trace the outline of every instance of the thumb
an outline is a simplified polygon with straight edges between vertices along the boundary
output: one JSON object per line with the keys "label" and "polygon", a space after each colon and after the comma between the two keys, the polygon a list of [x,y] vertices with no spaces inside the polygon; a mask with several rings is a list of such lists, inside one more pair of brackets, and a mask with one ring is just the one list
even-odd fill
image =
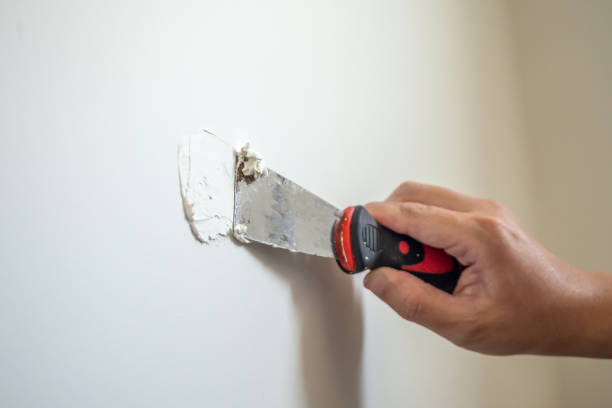
{"label": "thumb", "polygon": [[407,272],[385,267],[381,267],[370,272],[364,280],[364,286],[370,290],[404,318],[422,325],[441,334],[446,331],[445,328],[460,320],[462,309],[460,300],[453,296],[436,288]]}

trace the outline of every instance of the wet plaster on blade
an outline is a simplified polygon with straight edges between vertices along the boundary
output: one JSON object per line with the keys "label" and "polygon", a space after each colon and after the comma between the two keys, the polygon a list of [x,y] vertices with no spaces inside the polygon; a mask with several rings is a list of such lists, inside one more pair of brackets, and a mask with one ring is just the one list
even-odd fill
{"label": "wet plaster on blade", "polygon": [[237,159],[237,163],[236,165],[239,176],[249,176],[255,179],[261,175],[265,175],[266,171],[263,156],[251,149],[249,143],[246,143],[240,150],[236,152]]}
{"label": "wet plaster on blade", "polygon": [[[262,175],[266,175],[267,171],[265,167],[263,156],[251,149],[249,143],[246,143],[240,150],[236,150],[236,174],[235,178],[237,183],[250,183]],[[234,226],[233,231],[234,238],[240,242],[247,243],[251,242],[246,236],[248,226],[244,224],[239,224]]]}
{"label": "wet plaster on blade", "polygon": [[235,239],[243,243],[248,243],[252,242],[250,240],[246,238],[247,226],[248,225],[243,224],[239,224],[233,227],[233,235]]}
{"label": "wet plaster on blade", "polygon": [[185,217],[195,238],[202,243],[208,243],[226,238],[232,229],[234,190],[234,166],[235,160],[233,148],[225,141],[212,133],[204,131],[187,137],[178,145],[178,162],[180,187]]}

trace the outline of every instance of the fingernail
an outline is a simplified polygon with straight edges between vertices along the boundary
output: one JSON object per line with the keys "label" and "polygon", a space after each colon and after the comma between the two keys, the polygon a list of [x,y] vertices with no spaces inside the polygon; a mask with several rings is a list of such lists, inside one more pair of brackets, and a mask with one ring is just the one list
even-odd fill
{"label": "fingernail", "polygon": [[364,281],[364,286],[375,294],[375,295],[380,296],[384,288],[388,284],[388,280],[384,273],[380,272],[373,271],[368,275]]}

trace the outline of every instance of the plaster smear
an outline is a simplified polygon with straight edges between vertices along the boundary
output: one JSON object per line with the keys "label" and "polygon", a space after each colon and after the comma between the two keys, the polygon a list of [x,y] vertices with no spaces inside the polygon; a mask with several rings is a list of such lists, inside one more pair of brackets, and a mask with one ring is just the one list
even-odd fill
{"label": "plaster smear", "polygon": [[207,243],[226,238],[231,232],[232,227],[234,190],[234,149],[221,138],[204,130],[199,133],[186,137],[178,146],[178,162],[180,187],[185,217],[195,238],[202,243]]}

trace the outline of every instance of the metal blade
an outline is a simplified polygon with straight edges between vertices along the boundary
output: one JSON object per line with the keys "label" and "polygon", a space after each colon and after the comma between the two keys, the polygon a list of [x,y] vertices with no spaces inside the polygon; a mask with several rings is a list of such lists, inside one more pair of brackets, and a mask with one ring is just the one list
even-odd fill
{"label": "metal blade", "polygon": [[327,257],[333,257],[331,238],[332,227],[340,212],[335,207],[272,170],[267,169],[265,173],[256,178],[243,176],[237,171],[235,186],[234,217],[234,232],[239,231],[239,237],[296,252]]}

